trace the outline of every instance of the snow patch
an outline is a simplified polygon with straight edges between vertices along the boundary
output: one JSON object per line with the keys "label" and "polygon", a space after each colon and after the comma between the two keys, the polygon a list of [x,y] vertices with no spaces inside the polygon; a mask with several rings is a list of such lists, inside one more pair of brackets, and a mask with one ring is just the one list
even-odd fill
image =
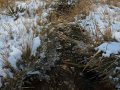
{"label": "snow patch", "polygon": [[120,42],[120,32],[115,32],[112,34],[112,38],[113,38],[119,42]]}
{"label": "snow patch", "polygon": [[14,68],[18,68],[16,66],[16,62],[21,59],[22,52],[18,49],[14,47],[10,48],[12,49],[12,51],[9,55],[8,59],[12,67],[13,66]]}
{"label": "snow patch", "polygon": [[100,5],[102,4],[98,5],[100,4],[96,5],[95,6],[94,8],[86,18],[81,20],[82,19],[78,19],[82,17],[80,16],[76,16],[77,20],[76,18],[76,22],[77,22],[81,25],[92,34],[95,35],[96,35],[96,28],[100,28],[99,29],[104,35],[104,30],[105,32],[106,28],[110,28],[112,33],[115,32],[120,31],[120,9],[119,7],[111,6],[111,7],[108,5]]}
{"label": "snow patch", "polygon": [[102,55],[105,57],[110,57],[111,54],[119,54],[120,50],[120,43],[118,42],[106,42],[104,43],[99,46],[95,48],[95,50],[102,51],[104,53]]}
{"label": "snow patch", "polygon": [[36,51],[39,46],[41,45],[41,41],[39,37],[37,37],[33,39],[32,50],[31,55],[35,56],[35,55],[37,51]]}

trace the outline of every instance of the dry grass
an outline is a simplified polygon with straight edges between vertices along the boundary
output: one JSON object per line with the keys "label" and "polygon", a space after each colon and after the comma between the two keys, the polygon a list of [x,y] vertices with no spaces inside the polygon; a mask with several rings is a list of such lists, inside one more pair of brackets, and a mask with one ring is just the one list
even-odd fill
{"label": "dry grass", "polygon": [[108,4],[113,5],[115,6],[120,7],[120,0],[108,0]]}
{"label": "dry grass", "polygon": [[100,3],[104,4],[108,3],[107,4],[113,5],[119,7],[120,7],[120,0],[100,0]]}
{"label": "dry grass", "polygon": [[73,7],[69,9],[70,8],[67,8],[67,12],[65,12],[61,14],[58,13],[60,12],[55,11],[51,12],[51,14],[49,18],[50,21],[53,22],[69,22],[74,21],[74,17],[79,14],[84,14],[82,15],[87,16],[88,15],[90,10],[91,10],[93,3],[89,0],[83,0],[81,1],[80,1]]}
{"label": "dry grass", "polygon": [[109,41],[112,40],[112,35],[111,28],[110,27],[106,27],[105,31],[104,32],[104,39],[105,41]]}
{"label": "dry grass", "polygon": [[[106,41],[111,41],[112,39],[112,31],[110,25],[105,27],[104,33],[103,31],[102,33],[98,25],[96,23],[96,41],[95,39],[96,43],[96,44],[100,44],[103,40]],[[101,36],[103,37],[100,37]]]}
{"label": "dry grass", "polygon": [[[51,51],[52,51],[51,48],[56,48],[49,45],[56,45],[58,41],[60,42],[60,46],[62,46],[62,47],[59,51],[58,49],[58,53],[61,53],[60,59],[62,63],[58,63],[55,68],[52,68],[49,72],[51,73],[47,74],[51,77],[51,80],[47,82],[41,81],[38,82],[38,79],[33,79],[32,84],[28,85],[28,89],[22,89],[25,90],[32,90],[30,89],[33,85],[33,87],[37,87],[34,89],[37,90],[71,90],[72,87],[73,89],[74,90],[84,90],[89,88],[88,84],[90,84],[91,87],[94,88],[89,90],[114,90],[112,84],[110,88],[107,84],[111,83],[109,82],[107,83],[103,81],[102,83],[102,76],[100,76],[101,81],[97,79],[99,79],[99,75],[95,75],[97,74],[96,71],[103,71],[104,74],[105,68],[108,72],[110,70],[106,69],[106,65],[108,69],[109,62],[103,67],[102,67],[104,63],[100,61],[100,56],[99,53],[95,53],[92,48],[88,46],[88,44],[93,41],[89,38],[87,31],[86,33],[82,28],[77,25],[64,25],[63,23],[63,26],[56,27],[54,31],[49,34],[48,37],[52,42],[53,44],[48,43],[48,46],[50,46],[46,48],[50,51],[47,51],[47,52],[51,53],[50,55],[52,55]],[[30,56],[31,52],[30,54],[31,50],[29,46],[23,51],[22,59],[21,61],[17,63],[17,67],[20,68],[21,71],[16,73],[16,74],[13,79],[11,79],[7,81],[9,84],[6,88],[5,90],[12,87],[15,88],[14,90],[22,85],[22,80],[21,78],[26,74],[27,70],[31,70],[36,67],[38,66],[36,65],[40,66],[38,69],[42,68],[40,63],[35,63],[36,61],[39,62],[39,55],[37,58],[33,57]],[[84,62],[84,60],[90,61],[91,63],[88,62],[87,66],[83,72],[84,65],[86,65],[87,64],[82,62]],[[79,46],[83,45],[79,43],[81,43],[82,40],[84,43],[84,47],[87,47],[85,48]],[[83,76],[85,73],[84,79],[81,75],[80,77],[80,73],[83,73]],[[103,58],[102,58],[101,60],[107,61],[111,61]],[[42,59],[44,60],[49,59],[46,61],[50,61],[51,60],[47,57],[46,59]],[[56,38],[57,36],[58,40],[54,41],[55,36]],[[21,65],[26,66],[21,69]],[[88,81],[89,79],[90,83],[86,82],[87,79]],[[63,82],[67,82],[68,83],[67,85]],[[94,84],[97,82],[99,82],[98,84]],[[70,52],[73,50],[74,50],[74,52]],[[92,54],[94,56],[91,58]],[[26,85],[22,87],[27,87]],[[42,65],[44,66],[43,62]],[[88,68],[89,66],[90,68],[90,69]],[[38,89],[36,89],[36,88],[38,87]],[[44,47],[46,46],[41,46]]]}
{"label": "dry grass", "polygon": [[[36,87],[36,89],[35,90],[88,90],[86,89],[93,90],[114,90],[114,89],[108,80],[108,82],[105,82],[105,80],[102,80],[104,76],[103,76],[105,70],[106,70],[105,75],[109,70],[107,69],[111,66],[108,66],[110,61],[114,60],[115,59],[110,60],[102,58],[101,57],[100,53],[95,53],[91,48],[86,45],[88,45],[88,41],[93,41],[88,37],[88,33],[86,36],[85,32],[77,25],[63,25],[55,28],[52,33],[48,34],[48,38],[52,41],[51,44],[49,42],[48,45],[50,47],[46,48],[49,50],[46,52],[50,52],[52,47],[53,48],[55,49],[56,48],[49,45],[56,45],[56,43],[60,42],[59,45],[63,47],[59,49],[58,48],[57,53],[61,53],[60,57],[60,61],[61,63],[58,62],[56,66],[49,71],[48,70],[48,75],[49,75],[51,79],[47,82],[44,81],[44,80],[37,82],[37,81],[38,80],[33,81],[32,84],[27,86],[28,87]],[[87,60],[89,62],[83,72],[83,69],[86,64],[83,60]],[[85,49],[82,49],[84,48],[79,46],[83,45],[79,43],[81,43],[81,41],[85,42],[84,45]],[[101,61],[101,60],[108,61],[107,64]],[[97,73],[94,71],[102,71],[103,73]],[[53,40],[56,36],[57,38],[57,40]],[[36,82],[38,83],[36,85],[34,82]],[[92,85],[92,88],[88,87]],[[48,60],[46,61],[50,61],[49,57]],[[51,53],[50,55],[51,55],[55,53]],[[74,50],[74,52],[71,51]],[[101,80],[99,79],[100,77],[101,79]],[[90,81],[88,82],[85,81]],[[104,68],[103,66],[104,64]],[[81,74],[83,75],[80,75]],[[37,88],[38,86],[38,89]]]}
{"label": "dry grass", "polygon": [[0,0],[0,9],[7,8],[9,6],[14,5],[15,0]]}

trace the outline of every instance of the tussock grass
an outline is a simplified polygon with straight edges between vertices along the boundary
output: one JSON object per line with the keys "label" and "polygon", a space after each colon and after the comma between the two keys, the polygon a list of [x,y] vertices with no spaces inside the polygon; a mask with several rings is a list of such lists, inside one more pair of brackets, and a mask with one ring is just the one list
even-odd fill
{"label": "tussock grass", "polygon": [[119,7],[120,7],[120,0],[107,0],[107,3],[111,5],[113,5]]}
{"label": "tussock grass", "polygon": [[[68,8],[64,8],[65,10],[64,11],[66,12],[62,12],[62,10],[60,14],[58,11],[59,10],[53,11],[51,13],[49,19],[51,22],[67,22],[74,21],[74,17],[79,14],[84,14],[84,16],[86,16],[90,13],[89,12],[92,8],[93,2],[92,2],[89,0],[84,0],[77,2],[75,5],[70,7],[69,5],[69,7],[65,6]],[[57,5],[56,8],[58,8]],[[60,6],[59,9],[61,9]]]}
{"label": "tussock grass", "polygon": [[105,4],[113,5],[119,7],[120,7],[120,0],[100,0],[100,3]]}
{"label": "tussock grass", "polygon": [[15,2],[15,0],[0,0],[0,9],[7,8],[9,6],[13,6]]}

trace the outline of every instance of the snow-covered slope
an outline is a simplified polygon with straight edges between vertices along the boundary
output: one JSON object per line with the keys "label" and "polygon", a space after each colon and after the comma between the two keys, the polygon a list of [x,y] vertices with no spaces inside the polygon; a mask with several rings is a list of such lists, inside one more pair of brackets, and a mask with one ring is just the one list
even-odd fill
{"label": "snow-covered slope", "polygon": [[[46,18],[48,14],[48,10],[45,10],[45,4],[46,4],[44,0],[30,0],[25,2],[19,1],[16,2],[16,7],[18,7],[20,9],[24,9],[24,11],[22,12],[17,12],[16,15],[11,16],[5,15],[0,15],[0,72],[1,76],[6,76],[5,70],[3,68],[5,61],[7,60],[11,65],[12,66],[17,69],[16,65],[16,61],[20,59],[22,54],[22,52],[26,47],[28,44],[31,47],[32,51],[31,55],[35,55],[35,53],[38,46],[39,48],[40,42],[40,37],[39,37],[35,35],[37,29],[38,33],[39,31],[40,33],[41,29],[37,24],[37,20],[41,19],[45,19]],[[42,9],[42,14],[43,15],[39,16],[36,14],[36,10]],[[17,15],[18,17],[19,18],[15,19]]]}

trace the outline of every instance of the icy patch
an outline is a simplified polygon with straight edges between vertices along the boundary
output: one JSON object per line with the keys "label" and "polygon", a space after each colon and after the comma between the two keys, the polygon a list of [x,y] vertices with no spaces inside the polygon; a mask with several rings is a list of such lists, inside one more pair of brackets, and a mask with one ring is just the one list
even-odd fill
{"label": "icy patch", "polygon": [[104,53],[102,55],[105,57],[110,57],[111,54],[119,54],[120,50],[120,43],[118,42],[106,42],[102,44],[96,48],[95,49],[95,50],[102,51]]}
{"label": "icy patch", "polygon": [[41,41],[39,37],[37,37],[33,39],[33,42],[31,55],[35,56],[35,55],[37,51],[36,51],[39,46],[41,45]]}

